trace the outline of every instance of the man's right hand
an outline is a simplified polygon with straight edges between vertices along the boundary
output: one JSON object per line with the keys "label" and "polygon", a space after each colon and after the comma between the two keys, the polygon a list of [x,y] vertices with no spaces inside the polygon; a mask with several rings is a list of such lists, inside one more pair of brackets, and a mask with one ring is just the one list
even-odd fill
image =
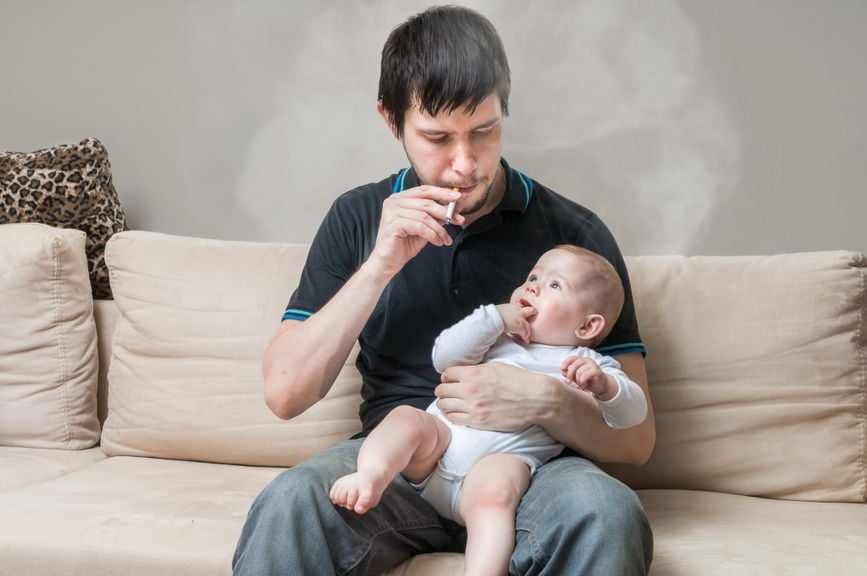
{"label": "man's right hand", "polygon": [[[376,244],[370,259],[370,264],[376,264],[383,273],[390,277],[398,273],[409,260],[416,256],[428,242],[436,246],[449,246],[453,242],[443,224],[446,214],[447,206],[450,201],[459,201],[461,196],[459,192],[445,188],[424,185],[392,195],[384,201],[382,214],[377,235]],[[460,226],[465,218],[456,212],[451,221]]]}

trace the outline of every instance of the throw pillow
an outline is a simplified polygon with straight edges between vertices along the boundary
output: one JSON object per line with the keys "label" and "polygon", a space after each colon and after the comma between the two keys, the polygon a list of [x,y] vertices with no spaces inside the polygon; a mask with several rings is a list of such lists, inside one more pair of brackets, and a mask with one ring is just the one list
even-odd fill
{"label": "throw pillow", "polygon": [[85,449],[95,445],[99,438],[100,427],[97,415],[97,345],[92,300],[85,254],[85,234],[77,230],[59,229],[40,224],[21,223],[0,225],[0,383],[0,445],[32,448]]}
{"label": "throw pillow", "polygon": [[111,298],[111,292],[103,255],[105,244],[112,234],[125,229],[125,218],[113,184],[107,150],[98,140],[91,138],[72,145],[64,145],[28,153],[0,152],[0,224],[20,222],[38,222],[57,227],[79,229],[86,233],[86,248],[93,298]]}

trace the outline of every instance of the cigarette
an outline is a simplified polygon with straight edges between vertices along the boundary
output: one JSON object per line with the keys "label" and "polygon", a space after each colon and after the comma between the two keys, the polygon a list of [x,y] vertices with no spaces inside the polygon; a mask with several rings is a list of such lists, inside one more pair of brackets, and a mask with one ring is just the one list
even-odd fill
{"label": "cigarette", "polygon": [[[445,223],[446,225],[450,224],[452,217],[453,217],[456,203],[454,200],[448,203],[446,216],[445,219]],[[457,192],[460,188],[454,187],[452,190]]]}

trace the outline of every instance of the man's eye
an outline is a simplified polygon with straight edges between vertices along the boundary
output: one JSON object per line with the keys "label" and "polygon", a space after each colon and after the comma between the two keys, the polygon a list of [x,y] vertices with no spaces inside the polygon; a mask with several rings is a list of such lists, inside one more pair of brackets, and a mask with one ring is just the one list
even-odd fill
{"label": "man's eye", "polygon": [[488,136],[492,133],[492,129],[489,129],[481,131],[476,131],[472,133],[474,137],[479,138],[483,138]]}
{"label": "man's eye", "polygon": [[430,143],[437,144],[443,144],[447,141],[448,137],[446,136],[441,136],[439,137],[429,137],[427,138]]}

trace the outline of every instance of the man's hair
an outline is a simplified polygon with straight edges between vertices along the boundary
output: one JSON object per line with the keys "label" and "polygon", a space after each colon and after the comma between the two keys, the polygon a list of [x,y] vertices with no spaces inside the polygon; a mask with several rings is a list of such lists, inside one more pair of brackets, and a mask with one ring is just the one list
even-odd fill
{"label": "man's hair", "polygon": [[621,278],[612,264],[602,256],[589,250],[570,244],[560,244],[554,248],[566,251],[580,258],[586,263],[590,264],[585,275],[581,279],[582,294],[586,299],[585,303],[594,313],[601,314],[605,319],[605,327],[603,331],[594,341],[594,346],[600,342],[610,333],[621,313],[625,298],[624,290]]}
{"label": "man's hair", "polygon": [[444,111],[449,113],[462,106],[470,113],[489,95],[496,93],[499,97],[503,116],[507,115],[510,90],[510,70],[503,45],[493,25],[482,15],[472,10],[457,6],[436,6],[416,14],[392,30],[382,50],[378,100],[393,122],[393,128],[398,136],[403,136],[405,113],[413,104],[432,116]]}

